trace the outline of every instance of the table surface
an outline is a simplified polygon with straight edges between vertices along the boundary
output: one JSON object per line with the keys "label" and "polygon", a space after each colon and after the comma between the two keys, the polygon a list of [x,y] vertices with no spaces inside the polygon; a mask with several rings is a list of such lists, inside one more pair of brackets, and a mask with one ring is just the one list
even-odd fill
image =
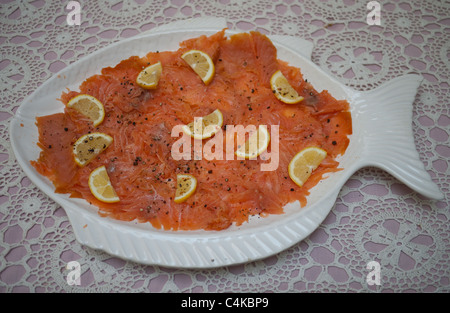
{"label": "table surface", "polygon": [[[80,1],[80,25],[69,25],[66,17],[75,11],[65,8],[69,1],[44,0],[31,2],[0,0],[0,11],[0,230],[0,292],[312,292],[450,292],[449,174],[450,150],[449,74],[450,70],[450,3],[444,0],[380,1],[380,25],[370,25],[366,17],[372,10],[367,8],[368,1],[342,0],[335,1],[287,0],[240,1],[236,0],[151,0]],[[422,197],[385,172],[375,168],[364,168],[355,173],[343,187],[333,208],[323,223],[306,239],[281,253],[256,262],[213,269],[172,269],[129,262],[81,245],[76,241],[65,211],[34,186],[17,164],[9,141],[9,123],[23,99],[60,70],[78,59],[112,43],[177,20],[208,16],[225,17],[230,29],[245,31],[256,30],[266,34],[295,35],[315,43],[312,61],[348,86],[360,90],[370,90],[389,80],[407,73],[416,73],[424,77],[414,102],[412,127],[419,155],[426,169],[446,197],[436,202]],[[80,285],[68,285],[66,264],[75,260],[81,265]],[[371,260],[380,264],[380,284],[369,284],[365,278],[371,278]]]}

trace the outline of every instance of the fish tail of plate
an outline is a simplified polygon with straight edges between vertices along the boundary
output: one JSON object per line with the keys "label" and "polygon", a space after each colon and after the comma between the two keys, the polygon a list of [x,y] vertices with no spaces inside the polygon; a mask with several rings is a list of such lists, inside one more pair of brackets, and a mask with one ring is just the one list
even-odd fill
{"label": "fish tail of plate", "polygon": [[374,166],[383,169],[423,196],[433,199],[442,199],[443,195],[426,170],[415,145],[412,127],[413,104],[417,90],[422,80],[421,76],[409,74],[392,80],[373,90],[361,93],[355,100],[357,109],[355,113],[358,117],[355,126],[363,132],[362,141],[364,166]]}

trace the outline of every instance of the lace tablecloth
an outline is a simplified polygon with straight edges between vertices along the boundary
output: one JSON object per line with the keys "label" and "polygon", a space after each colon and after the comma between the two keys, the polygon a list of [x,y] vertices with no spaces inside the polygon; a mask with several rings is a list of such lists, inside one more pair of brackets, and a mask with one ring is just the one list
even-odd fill
{"label": "lace tablecloth", "polygon": [[[0,6],[0,107],[0,292],[299,292],[303,291],[332,292],[450,292],[450,284],[449,178],[450,148],[449,76],[450,68],[450,4],[447,0],[380,1],[380,26],[366,19],[376,6],[368,8],[369,1],[341,0],[334,1],[228,0],[124,0],[74,1],[26,1],[2,0]],[[23,99],[59,70],[106,45],[177,20],[207,16],[225,17],[229,28],[242,31],[257,30],[267,34],[295,35],[314,42],[313,61],[348,86],[361,90],[369,90],[393,78],[408,73],[417,73],[424,78],[414,102],[413,130],[420,157],[426,168],[445,196],[444,200],[434,201],[420,196],[388,174],[375,168],[365,168],[354,174],[341,191],[331,212],[319,228],[303,241],[277,255],[248,264],[201,270],[175,269],[137,264],[80,245],[76,240],[65,212],[31,183],[16,162],[9,140],[9,123]],[[81,268],[80,284],[69,284],[67,264],[76,260]],[[75,18],[68,22],[67,16],[73,13],[80,3],[80,26]],[[375,280],[371,260],[379,265],[379,284]]]}

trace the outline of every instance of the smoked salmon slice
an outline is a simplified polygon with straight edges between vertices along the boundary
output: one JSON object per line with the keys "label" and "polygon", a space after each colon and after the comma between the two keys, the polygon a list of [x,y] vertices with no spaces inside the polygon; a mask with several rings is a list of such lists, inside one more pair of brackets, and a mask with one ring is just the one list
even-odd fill
{"label": "smoked salmon slice", "polygon": [[[38,160],[31,162],[38,172],[52,181],[57,193],[68,193],[73,197],[82,198],[97,206],[101,215],[127,221],[150,222],[154,227],[169,230],[224,230],[233,224],[242,225],[252,216],[264,216],[283,213],[283,206],[298,199],[304,207],[310,189],[320,181],[325,173],[338,171],[337,156],[345,153],[352,130],[348,101],[335,99],[326,91],[318,92],[303,77],[300,70],[277,58],[277,50],[269,38],[257,31],[226,36],[224,30],[210,36],[202,36],[181,42],[177,51],[150,52],[144,57],[132,56],[113,67],[108,67],[81,83],[78,91],[63,92],[60,99],[64,105],[77,94],[91,94],[103,103],[105,111],[104,121],[96,127],[88,120],[66,106],[64,112],[36,118],[41,152]],[[279,127],[279,163],[275,171],[261,171],[261,164],[268,161],[261,158],[251,160],[194,158],[194,151],[190,160],[175,160],[171,154],[172,148],[179,138],[171,135],[174,127],[192,122],[194,118],[208,115],[216,109],[222,111],[224,123],[221,133],[225,134],[227,125],[267,125],[269,130],[274,126]],[[314,145],[327,151],[327,157],[303,186],[299,187],[289,178],[288,165],[293,156],[302,149]],[[114,138],[112,144],[85,167],[77,166],[71,154],[73,143],[81,136],[90,132],[102,132]],[[97,200],[89,190],[88,179],[91,172],[102,165],[106,167],[111,183],[120,199],[118,203],[104,203]],[[180,56],[191,49],[201,50],[210,56],[215,66],[215,76],[207,87]],[[284,104],[275,97],[270,85],[270,77],[279,69],[304,100],[296,104]],[[183,203],[174,203],[177,173],[194,175],[198,182],[196,192]],[[160,61],[163,69],[156,89],[148,90],[136,85],[136,79],[143,68]]]}

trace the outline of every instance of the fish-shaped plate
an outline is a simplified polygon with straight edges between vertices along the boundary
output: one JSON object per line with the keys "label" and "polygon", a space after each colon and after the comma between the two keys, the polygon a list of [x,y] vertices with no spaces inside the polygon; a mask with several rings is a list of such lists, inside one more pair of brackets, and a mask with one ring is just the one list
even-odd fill
{"label": "fish-shaped plate", "polygon": [[[38,132],[35,117],[63,111],[61,103],[56,100],[66,88],[74,90],[87,78],[100,72],[103,67],[112,66],[133,55],[144,56],[150,48],[155,51],[176,50],[181,41],[202,35],[211,35],[227,26],[225,19],[202,18],[177,22],[154,29],[149,32],[111,45],[83,58],[67,67],[42,85],[21,104],[10,126],[11,143],[18,162],[34,184],[65,209],[77,239],[81,244],[107,252],[118,257],[144,264],[183,268],[209,268],[248,262],[264,258],[284,250],[301,241],[314,231],[330,212],[343,185],[358,169],[368,166],[374,166],[384,169],[417,192],[429,198],[438,199],[444,197],[426,171],[415,146],[412,130],[412,106],[421,78],[416,75],[406,75],[395,79],[371,91],[363,92],[348,88],[322,70],[310,60],[313,46],[310,42],[291,36],[269,36],[277,48],[279,58],[301,69],[303,76],[311,82],[317,91],[328,90],[333,97],[346,100],[350,103],[353,131],[347,151],[339,159],[341,171],[329,175],[312,189],[306,206],[301,209],[298,201],[285,206],[285,213],[252,220],[238,227],[234,226],[222,231],[168,231],[153,228],[149,223],[125,222],[99,216],[98,209],[82,199],[74,199],[62,194],[55,193],[53,184],[30,165],[30,161],[38,158],[40,150],[37,145]],[[227,30],[229,34],[237,32]]]}

